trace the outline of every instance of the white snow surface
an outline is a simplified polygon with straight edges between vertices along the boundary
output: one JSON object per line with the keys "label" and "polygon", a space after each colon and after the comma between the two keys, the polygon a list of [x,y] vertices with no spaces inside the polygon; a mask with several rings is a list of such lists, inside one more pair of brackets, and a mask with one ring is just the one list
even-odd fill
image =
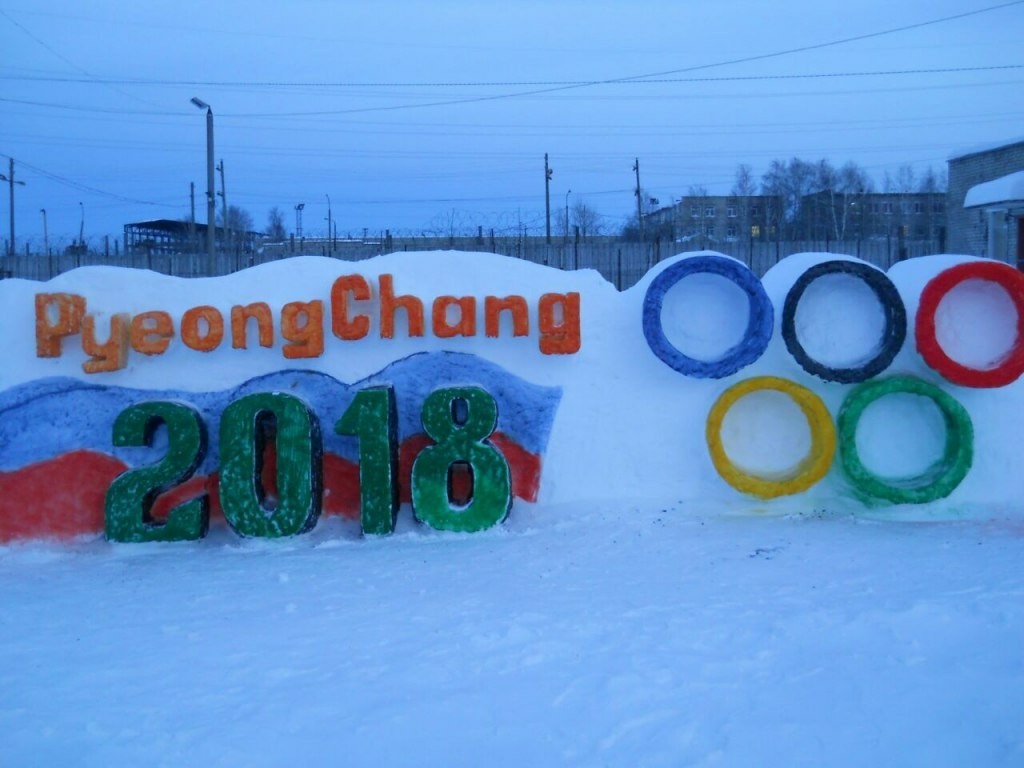
{"label": "white snow surface", "polygon": [[[815,381],[788,358],[777,331],[764,358],[727,381],[689,381],[655,359],[643,341],[639,319],[643,293],[663,264],[622,295],[593,272],[563,273],[517,262],[501,263],[504,283],[494,286],[487,254],[399,254],[353,265],[307,259],[226,279],[193,281],[185,298],[172,278],[95,269],[110,278],[84,291],[99,312],[181,309],[204,303],[284,302],[318,297],[341,268],[367,275],[393,270],[398,290],[423,296],[580,290],[583,295],[583,348],[578,356],[546,360],[531,341],[499,347],[480,338],[459,345],[537,383],[563,385],[537,504],[516,503],[504,525],[476,534],[439,533],[417,523],[405,506],[393,536],[361,537],[355,523],[329,518],[303,537],[272,541],[241,539],[222,527],[195,543],[128,545],[93,539],[0,546],[0,576],[5,586],[0,622],[0,765],[155,766],[950,766],[1024,766],[1024,474],[1019,471],[1020,384],[985,392],[943,385],[969,409],[977,431],[976,466],[950,498],[937,506],[868,508],[845,492],[837,470],[806,494],[763,503],[743,496],[713,475],[702,427],[710,404],[725,387],[749,375],[780,375],[814,388],[834,414],[848,387]],[[862,459],[875,470],[917,471],[935,457],[935,413],[878,402],[865,412]],[[177,349],[153,364],[138,359],[112,383],[213,389],[285,365],[277,349],[210,357],[211,380],[197,381]],[[747,421],[767,425],[765,436],[735,435],[737,454],[767,472],[793,465],[808,437],[767,395]],[[986,294],[969,288],[943,312],[943,345],[954,358],[970,358],[975,340],[1016,320],[1011,308],[988,314],[969,308]],[[844,290],[837,280],[802,309],[815,353],[841,363],[869,352],[872,333],[820,331]],[[31,355],[32,335],[14,325],[0,341],[2,387],[48,375],[72,375],[68,360],[40,360]],[[372,344],[323,370],[354,382],[414,347],[412,339]],[[666,316],[692,321],[679,337],[700,336],[700,318],[745,312],[745,298],[717,288],[686,300],[695,317],[666,306]],[[931,276],[967,257],[939,256],[899,264],[890,272],[913,319],[920,290]],[[805,254],[782,261],[762,281],[778,312],[795,277],[828,254]],[[29,303],[39,285],[11,279],[0,284],[6,311]],[[709,357],[733,342],[736,328],[725,322],[694,342]],[[936,380],[913,349],[912,333],[892,370]],[[859,297],[834,317],[871,323],[878,308]],[[417,260],[456,266],[410,286]],[[73,274],[51,281],[46,290],[81,290],[82,278]]]}
{"label": "white snow surface", "polygon": [[970,188],[965,196],[964,207],[969,208],[988,206],[994,206],[1013,202],[1019,204],[1024,200],[1024,171],[1019,171],[996,179],[978,184]]}

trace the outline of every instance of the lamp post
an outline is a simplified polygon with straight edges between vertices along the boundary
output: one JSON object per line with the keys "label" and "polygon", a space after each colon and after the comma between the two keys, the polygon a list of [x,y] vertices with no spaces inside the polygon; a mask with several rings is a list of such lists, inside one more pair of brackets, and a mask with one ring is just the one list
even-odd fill
{"label": "lamp post", "polygon": [[13,256],[15,252],[15,207],[14,188],[15,184],[25,186],[25,182],[19,181],[15,181],[14,168],[14,160],[10,157],[9,164],[9,174],[6,176],[0,173],[0,181],[6,181],[9,185],[9,200],[10,232],[10,241],[8,253]]}
{"label": "lamp post", "polygon": [[44,235],[44,252],[46,256],[50,256],[48,237],[47,214],[46,209],[42,207],[41,211],[43,223]]}
{"label": "lamp post", "polygon": [[214,179],[214,136],[212,107],[200,99],[193,97],[190,102],[200,109],[206,109],[207,155],[207,253],[210,263],[211,275],[215,259],[215,202]]}
{"label": "lamp post", "polygon": [[84,203],[80,201],[79,203],[80,209],[80,222],[79,245],[84,248]]}

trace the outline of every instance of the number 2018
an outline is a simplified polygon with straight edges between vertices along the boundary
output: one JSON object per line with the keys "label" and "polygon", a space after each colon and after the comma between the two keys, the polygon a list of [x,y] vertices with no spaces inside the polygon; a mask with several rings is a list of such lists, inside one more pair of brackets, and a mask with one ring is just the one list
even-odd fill
{"label": "number 2018", "polygon": [[[319,518],[322,502],[322,439],[317,415],[299,398],[278,392],[251,394],[229,404],[222,414],[219,432],[220,471],[219,496],[226,521],[239,535],[261,537],[291,536],[310,530]],[[511,481],[508,460],[488,440],[497,426],[497,404],[491,395],[478,386],[437,389],[425,399],[421,413],[424,430],[432,441],[416,456],[412,467],[410,493],[414,516],[437,530],[480,531],[503,521],[511,507]],[[113,428],[114,446],[151,446],[158,426],[167,429],[168,450],[157,464],[127,470],[113,481],[105,498],[105,534],[109,540],[127,542],[195,540],[205,536],[209,522],[209,498],[205,494],[173,507],[164,523],[155,521],[151,513],[156,497],[188,480],[204,460],[208,444],[205,424],[196,408],[178,402],[158,401],[137,404],[119,413]],[[335,426],[335,433],[357,437],[359,444],[360,523],[364,533],[383,535],[393,532],[399,504],[397,419],[394,392],[390,386],[360,389]],[[269,509],[261,480],[267,439],[274,439],[277,451],[277,502]],[[465,505],[451,499],[450,481],[456,466],[469,470],[473,492]]]}

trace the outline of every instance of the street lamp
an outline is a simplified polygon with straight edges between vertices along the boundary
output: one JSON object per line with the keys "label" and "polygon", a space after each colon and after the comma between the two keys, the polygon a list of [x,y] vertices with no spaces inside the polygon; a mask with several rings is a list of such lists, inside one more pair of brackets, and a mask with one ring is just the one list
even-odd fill
{"label": "street lamp", "polygon": [[84,203],[79,202],[80,210],[80,224],[79,245],[84,247]]}
{"label": "street lamp", "polygon": [[5,181],[9,183],[10,229],[10,234],[9,255],[13,256],[15,252],[15,221],[14,184],[25,186],[25,182],[19,181],[15,181],[14,168],[14,160],[10,157],[9,164],[9,174],[6,176],[0,173],[0,181]]}
{"label": "street lamp", "polygon": [[46,256],[49,256],[50,254],[48,239],[47,214],[45,207],[39,210],[41,210],[43,222],[44,236],[44,251]]}
{"label": "street lamp", "polygon": [[214,140],[212,107],[205,102],[196,97],[192,97],[190,102],[200,109],[206,109],[207,156],[207,252],[212,272],[215,256],[215,204],[214,181]]}

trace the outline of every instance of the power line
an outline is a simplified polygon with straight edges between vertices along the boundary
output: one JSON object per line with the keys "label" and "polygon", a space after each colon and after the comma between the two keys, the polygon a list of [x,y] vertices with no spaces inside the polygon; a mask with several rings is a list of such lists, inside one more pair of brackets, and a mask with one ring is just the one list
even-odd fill
{"label": "power line", "polygon": [[141,103],[153,105],[143,99],[116,88],[113,84],[102,83],[102,80],[66,57],[31,32],[31,31],[11,17],[6,11],[0,8],[0,15],[35,42],[57,58],[85,75],[90,79],[85,82],[95,82],[101,84],[109,85],[117,93],[125,97]]}
{"label": "power line", "polygon": [[[132,198],[109,192],[89,186],[30,164],[22,160],[17,160],[18,164],[58,183],[83,191],[124,202],[162,207],[166,207],[166,204]],[[12,159],[9,155],[0,155],[5,158]]]}
{"label": "power line", "polygon": [[[385,81],[369,82],[325,81],[270,81],[178,80],[143,78],[84,78],[50,75],[0,75],[0,80],[84,84],[164,86],[173,87],[276,88],[449,88],[563,86],[577,87],[601,84],[642,85],[687,83],[839,78],[962,73],[1024,69],[1024,64],[931,68],[871,71],[744,75],[711,77],[626,79],[621,81],[567,80],[561,81],[476,81],[401,82]],[[151,114],[172,114],[168,113],[146,113]]]}

